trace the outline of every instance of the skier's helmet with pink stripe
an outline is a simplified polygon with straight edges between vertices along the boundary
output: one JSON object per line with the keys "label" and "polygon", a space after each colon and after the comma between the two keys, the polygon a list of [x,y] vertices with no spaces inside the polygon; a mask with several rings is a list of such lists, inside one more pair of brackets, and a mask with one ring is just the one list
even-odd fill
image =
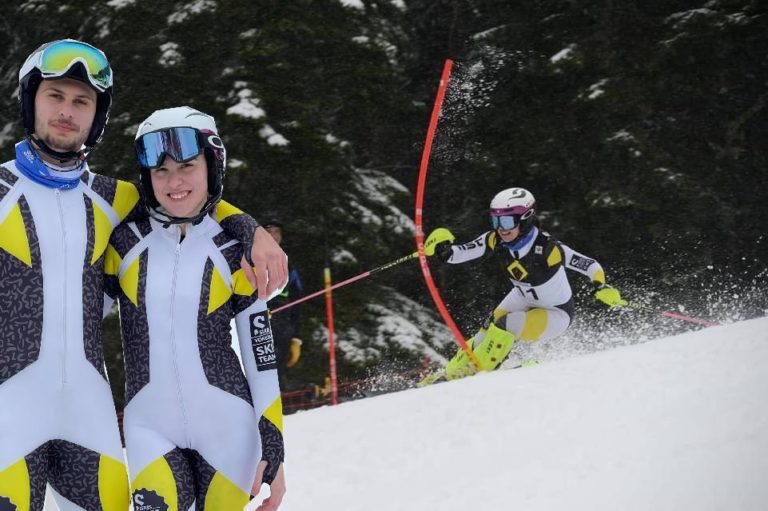
{"label": "skier's helmet with pink stripe", "polygon": [[494,196],[490,204],[490,217],[491,225],[494,230],[500,229],[505,230],[511,230],[520,225],[520,234],[526,234],[533,226],[535,221],[536,211],[536,202],[532,193],[524,188],[516,187],[503,190]]}

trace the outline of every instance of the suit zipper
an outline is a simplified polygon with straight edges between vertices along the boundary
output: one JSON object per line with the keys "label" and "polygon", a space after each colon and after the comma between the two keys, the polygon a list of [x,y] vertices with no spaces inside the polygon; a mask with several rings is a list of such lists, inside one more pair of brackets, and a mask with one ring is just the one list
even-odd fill
{"label": "suit zipper", "polygon": [[55,191],[59,212],[59,216],[62,233],[62,247],[63,265],[64,269],[63,274],[63,284],[62,288],[63,292],[62,307],[63,315],[62,319],[63,323],[62,327],[63,337],[63,353],[61,358],[62,370],[61,368],[62,380],[62,386],[66,385],[67,381],[67,358],[68,344],[67,311],[67,280],[68,275],[67,254],[67,245],[66,241],[67,237],[66,224],[64,217],[64,210],[61,198],[61,191],[57,189]]}
{"label": "suit zipper", "polygon": [[179,262],[180,258],[180,231],[177,235],[172,283],[171,308],[170,321],[171,319],[171,342],[174,370],[177,386],[177,392],[180,405],[185,432],[188,446],[191,446],[191,440],[188,436],[188,418],[183,395],[181,380],[177,355],[177,350],[175,334],[174,320],[175,300],[177,280]]}

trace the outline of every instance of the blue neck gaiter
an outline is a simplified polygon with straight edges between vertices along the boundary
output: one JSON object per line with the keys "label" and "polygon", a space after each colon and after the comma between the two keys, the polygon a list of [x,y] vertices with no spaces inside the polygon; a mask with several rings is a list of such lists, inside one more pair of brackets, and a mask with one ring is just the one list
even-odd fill
{"label": "blue neck gaiter", "polygon": [[501,242],[501,246],[509,250],[513,251],[517,251],[524,247],[538,232],[538,228],[533,227],[525,236],[519,239],[516,239],[511,242]]}
{"label": "blue neck gaiter", "polygon": [[57,170],[48,166],[31,146],[28,140],[26,139],[16,144],[16,166],[25,176],[36,182],[45,186],[62,190],[69,190],[77,187],[81,177],[85,170],[85,161],[81,160],[76,167],[70,170]]}

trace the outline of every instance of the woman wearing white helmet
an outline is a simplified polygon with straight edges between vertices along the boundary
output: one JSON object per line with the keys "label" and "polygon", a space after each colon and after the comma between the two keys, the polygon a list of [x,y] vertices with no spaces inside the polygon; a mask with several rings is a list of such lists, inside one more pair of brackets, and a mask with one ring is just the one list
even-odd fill
{"label": "woman wearing white helmet", "polygon": [[[220,202],[227,154],[212,117],[187,106],[156,111],[139,126],[135,144],[141,175],[141,189],[151,218],[118,227],[111,237],[106,266],[110,294],[119,299],[126,369],[126,399],[124,427],[134,509],[189,509],[194,504],[197,511],[220,511],[242,509],[264,481],[271,485],[272,495],[261,509],[276,510],[285,490],[283,469],[282,411],[273,343],[265,300],[260,300],[240,269],[241,246],[223,231],[216,220],[230,213]],[[230,343],[230,320],[235,317],[245,374]]]}
{"label": "woman wearing white helmet", "polygon": [[[610,307],[627,304],[616,289],[606,286],[603,268],[597,261],[570,248],[536,226],[536,202],[532,193],[523,188],[516,187],[502,190],[491,201],[489,214],[492,229],[466,244],[453,244],[454,236],[446,228],[438,228],[429,235],[425,243],[425,252],[451,264],[462,264],[490,253],[497,258],[513,287],[496,308],[484,327],[469,341],[483,370],[494,370],[503,362],[518,339],[529,342],[551,340],[563,334],[570,324],[573,313],[572,292],[565,270],[573,270],[590,278],[596,289],[595,298]],[[452,379],[473,374],[475,368],[464,351],[460,349],[445,369],[445,378]]]}

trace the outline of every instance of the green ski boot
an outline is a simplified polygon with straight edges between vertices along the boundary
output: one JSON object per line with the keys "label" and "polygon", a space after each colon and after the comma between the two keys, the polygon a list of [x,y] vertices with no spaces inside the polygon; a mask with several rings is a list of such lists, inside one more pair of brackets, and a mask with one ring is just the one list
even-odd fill
{"label": "green ski boot", "polygon": [[483,340],[474,350],[474,352],[484,371],[493,371],[505,360],[515,343],[515,337],[512,333],[502,329],[491,323]]}
{"label": "green ski boot", "polygon": [[[451,380],[461,378],[475,374],[476,370],[473,364],[472,364],[466,351],[462,349],[460,349],[449,362],[444,370],[446,379]],[[469,349],[473,349],[474,338],[470,338],[467,342]]]}

